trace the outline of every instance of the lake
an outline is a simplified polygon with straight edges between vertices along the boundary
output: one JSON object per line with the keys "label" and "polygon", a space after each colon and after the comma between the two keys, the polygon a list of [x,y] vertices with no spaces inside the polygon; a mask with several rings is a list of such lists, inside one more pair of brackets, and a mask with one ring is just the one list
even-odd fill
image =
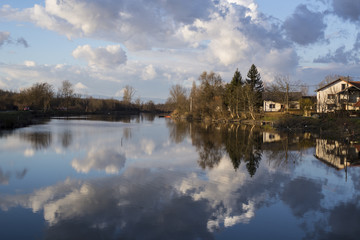
{"label": "lake", "polygon": [[255,127],[236,125],[207,125],[203,123],[176,122],[172,120],[149,115],[118,118],[108,116],[65,118],[52,119],[42,124],[0,133],[0,239],[204,239],[360,239],[360,188],[359,145],[342,140],[331,140],[308,134],[285,134],[261,131]]}

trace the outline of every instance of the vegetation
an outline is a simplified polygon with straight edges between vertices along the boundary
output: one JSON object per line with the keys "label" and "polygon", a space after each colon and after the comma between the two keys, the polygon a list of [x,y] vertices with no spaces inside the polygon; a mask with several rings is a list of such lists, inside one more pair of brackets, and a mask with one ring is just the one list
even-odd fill
{"label": "vegetation", "polygon": [[198,79],[200,83],[198,87],[194,81],[190,94],[187,93],[186,89],[178,85],[174,86],[170,89],[170,96],[167,103],[175,110],[173,116],[176,117],[193,118],[197,119],[210,120],[249,118],[254,119],[259,112],[262,105],[262,92],[265,90],[259,73],[255,65],[252,65],[249,70],[246,81],[243,81],[241,74],[237,68],[230,83],[224,83],[221,77],[218,73],[212,72],[209,73],[205,71],[200,75]]}
{"label": "vegetation", "polygon": [[45,83],[36,83],[30,87],[19,92],[13,92],[0,90],[0,123],[0,129],[21,127],[32,123],[41,117],[45,117],[57,115],[100,114],[108,113],[121,114],[132,114],[142,112],[170,112],[169,106],[164,104],[156,104],[150,101],[144,103],[137,99],[133,103],[133,97],[135,90],[130,86],[125,86],[123,100],[109,99],[102,99],[82,96],[75,93],[72,84],[65,79],[56,94],[52,85]]}

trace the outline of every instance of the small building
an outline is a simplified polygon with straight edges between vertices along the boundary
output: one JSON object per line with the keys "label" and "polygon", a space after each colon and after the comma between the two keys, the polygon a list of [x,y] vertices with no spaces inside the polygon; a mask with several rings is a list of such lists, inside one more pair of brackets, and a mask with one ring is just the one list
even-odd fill
{"label": "small building", "polygon": [[287,92],[289,93],[283,92],[264,92],[263,95],[263,111],[266,112],[276,112],[283,111],[286,109],[300,109],[300,101],[302,97],[302,93],[300,92]]}
{"label": "small building", "polygon": [[351,81],[347,78],[340,78],[316,90],[317,94],[317,113],[324,113],[333,112],[337,110],[359,110],[360,106],[360,81]]}

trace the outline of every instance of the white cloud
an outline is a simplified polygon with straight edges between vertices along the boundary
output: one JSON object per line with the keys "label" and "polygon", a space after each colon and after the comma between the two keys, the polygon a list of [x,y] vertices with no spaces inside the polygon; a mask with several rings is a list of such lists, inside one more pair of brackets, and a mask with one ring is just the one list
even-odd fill
{"label": "white cloud", "polygon": [[36,65],[37,64],[33,61],[30,61],[28,60],[24,62],[24,65],[27,67],[35,67]]}
{"label": "white cloud", "polygon": [[89,45],[85,45],[83,46],[79,46],[74,50],[72,54],[74,58],[78,59],[82,59],[88,62],[89,66],[99,67],[104,68],[115,68],[120,65],[125,63],[127,59],[125,51],[121,49],[120,45],[110,45],[106,47],[101,47],[94,49]]}
{"label": "white cloud", "polygon": [[82,83],[80,82],[76,83],[74,86],[75,90],[84,90],[88,89],[88,87]]}
{"label": "white cloud", "polygon": [[150,80],[155,78],[157,74],[155,69],[153,65],[151,64],[147,66],[146,66],[142,73],[142,79],[146,80]]}

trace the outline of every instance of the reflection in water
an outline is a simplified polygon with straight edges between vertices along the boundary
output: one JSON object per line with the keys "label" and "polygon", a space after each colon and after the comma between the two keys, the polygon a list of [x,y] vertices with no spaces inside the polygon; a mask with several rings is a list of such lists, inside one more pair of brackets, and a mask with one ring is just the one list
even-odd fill
{"label": "reflection in water", "polygon": [[126,159],[125,155],[111,148],[105,148],[99,149],[98,147],[94,147],[89,151],[87,156],[83,159],[80,160],[75,158],[72,162],[72,166],[76,171],[80,172],[87,173],[91,170],[101,170],[107,173],[112,174],[119,173],[120,169],[124,167]]}
{"label": "reflection in water", "polygon": [[68,148],[72,143],[72,134],[70,130],[67,130],[65,131],[61,133],[60,132],[60,137],[62,145],[64,148]]}
{"label": "reflection in water", "polygon": [[301,161],[305,151],[310,148],[315,147],[315,139],[311,135],[306,133],[304,134],[277,133],[263,132],[263,141],[262,148],[267,151],[267,156],[268,162],[276,168],[287,168],[291,164],[297,164]]}
{"label": "reflection in water", "polygon": [[34,149],[39,150],[48,148],[51,144],[52,140],[52,137],[51,132],[24,132],[20,133],[20,138],[25,139],[23,140],[29,141],[32,145]]}
{"label": "reflection in water", "polygon": [[[12,176],[12,173],[8,171],[4,172],[0,166],[0,185],[5,185],[9,184],[10,177]],[[20,180],[24,178],[26,175],[28,171],[25,167],[25,169],[21,171],[16,171],[15,174],[16,178]]]}
{"label": "reflection in water", "polygon": [[203,169],[207,168],[211,169],[217,166],[226,152],[227,153],[233,164],[234,169],[237,170],[240,166],[241,162],[245,163],[248,172],[250,176],[254,176],[261,160],[262,154],[261,148],[262,140],[261,132],[253,126],[239,125],[218,125],[212,124],[208,125],[203,123],[196,122],[190,124],[184,121],[168,122],[166,123],[170,130],[170,138],[176,143],[182,142],[189,133],[191,137],[192,143],[196,148],[199,155],[198,163]]}
{"label": "reflection in water", "polygon": [[[357,145],[344,145],[339,142],[315,140],[314,136],[307,134],[286,134],[263,132],[254,127],[235,125],[208,125],[197,123],[172,122],[166,119],[154,119],[154,124],[134,120],[130,123],[94,122],[56,120],[50,123],[53,136],[60,136],[50,147],[39,149],[39,158],[25,158],[23,154],[29,140],[18,134],[0,140],[0,191],[0,223],[13,219],[32,225],[26,216],[35,215],[39,217],[38,223],[43,235],[37,239],[219,239],[357,239],[359,235],[360,213],[360,173],[359,168],[349,168],[347,182],[339,171],[314,158],[315,151],[321,147],[324,159],[332,154],[341,157],[334,162],[343,160],[344,168],[357,165]],[[4,238],[4,233],[16,235],[16,230],[22,227],[17,223],[9,228],[0,228],[0,239]],[[70,143],[63,152],[58,151],[65,132]],[[38,132],[39,128],[30,128],[25,132]],[[21,143],[17,152],[14,143]],[[26,211],[26,215],[19,213],[19,209]],[[22,168],[13,168],[22,164]]]}
{"label": "reflection in water", "polygon": [[132,136],[131,132],[131,128],[125,127],[123,129],[123,136],[125,140],[130,140]]}
{"label": "reflection in water", "polygon": [[[207,224],[212,217],[212,212],[207,199],[195,200],[191,197],[180,193],[174,186],[183,177],[169,172],[162,172],[156,173],[143,169],[132,169],[122,176],[107,178],[94,181],[88,181],[68,180],[53,186],[37,190],[30,194],[6,196],[0,202],[1,209],[5,210],[20,205],[27,208],[31,208],[34,212],[43,211],[44,217],[49,224],[45,234],[45,239],[58,239],[60,235],[64,239],[200,239],[213,239],[212,234],[208,231]],[[165,178],[168,188],[159,185]]]}
{"label": "reflection in water", "polygon": [[352,166],[360,165],[360,145],[354,144],[342,143],[338,141],[325,139],[316,139],[316,157],[320,160],[324,162],[337,169],[343,169],[347,167]]}
{"label": "reflection in water", "polygon": [[3,185],[7,185],[9,182],[10,177],[10,173],[8,172],[3,172],[3,171],[0,167],[0,184]]}
{"label": "reflection in water", "polygon": [[196,148],[199,155],[198,163],[204,170],[207,166],[210,169],[218,165],[223,155],[223,143],[221,133],[221,129],[214,125],[193,124],[191,135],[192,143]]}

